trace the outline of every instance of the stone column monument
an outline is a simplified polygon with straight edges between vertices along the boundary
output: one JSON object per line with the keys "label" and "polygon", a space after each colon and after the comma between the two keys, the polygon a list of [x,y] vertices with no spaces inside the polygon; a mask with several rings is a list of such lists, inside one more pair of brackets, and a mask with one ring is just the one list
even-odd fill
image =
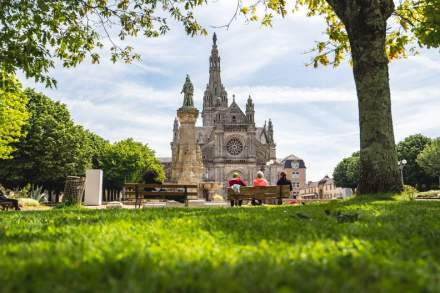
{"label": "stone column monument", "polygon": [[195,125],[199,112],[194,106],[193,99],[193,95],[194,89],[192,84],[188,75],[181,93],[184,94],[183,106],[177,110],[177,116],[180,123],[180,126],[178,130],[178,140],[175,149],[174,155],[172,159],[172,181],[176,182],[179,184],[197,184],[202,181],[203,171],[203,164],[201,151],[196,139],[196,130]]}

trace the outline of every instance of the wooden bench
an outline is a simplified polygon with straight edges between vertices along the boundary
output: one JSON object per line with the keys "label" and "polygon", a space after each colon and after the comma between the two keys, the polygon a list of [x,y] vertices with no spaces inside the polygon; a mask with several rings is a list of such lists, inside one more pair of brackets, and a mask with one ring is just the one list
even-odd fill
{"label": "wooden bench", "polygon": [[252,187],[242,186],[241,185],[240,190],[241,191],[237,192],[230,187],[227,190],[228,200],[232,201],[245,200],[260,200],[264,201],[270,199],[277,199],[277,204],[282,204],[282,198],[288,198],[290,195],[290,185],[281,185],[279,186]]}
{"label": "wooden bench", "polygon": [[13,203],[9,201],[0,201],[0,205],[2,208],[2,210],[9,210],[9,208],[13,208]]}
{"label": "wooden bench", "polygon": [[[122,201],[125,203],[134,203],[135,207],[141,207],[144,200],[159,199],[167,201],[168,200],[172,200],[183,201],[186,207],[188,204],[188,196],[196,196],[199,194],[197,192],[198,185],[184,184],[151,184],[129,183],[125,183],[123,190],[123,196]],[[196,191],[189,191],[195,189]]]}

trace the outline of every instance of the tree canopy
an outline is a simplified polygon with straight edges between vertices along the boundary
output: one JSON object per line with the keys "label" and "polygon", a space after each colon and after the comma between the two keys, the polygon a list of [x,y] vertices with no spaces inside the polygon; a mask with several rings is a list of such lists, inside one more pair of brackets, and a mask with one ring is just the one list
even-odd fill
{"label": "tree canopy", "polygon": [[425,171],[417,162],[417,158],[420,153],[431,143],[432,139],[428,137],[424,136],[420,134],[416,134],[407,137],[402,141],[397,144],[397,151],[399,160],[405,159],[407,162],[403,170],[404,180],[405,184],[413,186],[420,190],[426,189],[432,187],[437,181],[433,176]]}
{"label": "tree canopy", "polygon": [[17,149],[12,160],[0,160],[0,179],[4,182],[14,185],[22,186],[28,183],[39,185],[51,190],[63,190],[66,175],[83,175],[86,168],[91,167],[91,148],[88,142],[88,136],[83,128],[74,124],[66,106],[32,90],[26,90],[25,93],[29,100],[27,108],[31,116],[28,123],[25,127],[26,136],[13,146]]}
{"label": "tree canopy", "polygon": [[[166,33],[170,28],[168,24],[169,18],[179,21],[184,27],[186,32],[191,35],[207,33],[206,29],[198,23],[193,14],[194,8],[209,3],[205,0],[85,0],[81,1],[71,0],[40,1],[28,0],[14,1],[10,0],[0,2],[0,40],[3,45],[0,48],[0,67],[11,73],[21,69],[29,79],[30,77],[49,86],[55,85],[56,80],[48,74],[49,69],[55,66],[55,60],[59,59],[64,67],[74,67],[90,56],[92,62],[99,62],[102,48],[108,43],[112,61],[122,60],[128,63],[140,57],[131,46],[120,46],[116,40],[122,41],[129,37],[142,35],[146,37],[157,37]],[[316,54],[310,64],[338,65],[344,60],[344,56],[350,53],[349,39],[343,21],[337,15],[336,8],[341,1],[335,0],[267,0],[254,2],[237,0],[237,14],[241,13],[250,21],[259,21],[262,25],[270,26],[276,14],[284,16],[289,12],[295,12],[301,7],[306,7],[308,16],[323,15],[327,24],[326,39],[317,41],[313,50]],[[393,59],[406,56],[409,48],[413,52],[414,44],[437,48],[440,44],[440,0],[401,0],[395,9],[392,0],[381,1],[390,7],[391,19],[386,41],[388,58]]]}
{"label": "tree canopy", "polygon": [[417,157],[417,162],[426,172],[432,176],[438,176],[440,181],[440,139],[439,137],[430,143]]}
{"label": "tree canopy", "polygon": [[154,171],[160,181],[164,181],[164,172],[162,166],[148,146],[130,139],[125,140],[112,144],[95,134],[74,123],[65,104],[55,101],[44,95],[33,90],[29,89],[23,92],[24,100],[30,100],[25,107],[25,111],[29,112],[30,116],[28,123],[24,126],[25,135],[11,145],[15,150],[13,158],[0,160],[0,182],[11,187],[22,187],[28,184],[40,186],[50,191],[63,191],[66,177],[70,175],[79,176],[84,176],[87,168],[100,168],[104,170],[104,176],[106,187],[120,189],[125,181],[139,182],[146,171]]}
{"label": "tree canopy", "polygon": [[130,139],[126,139],[113,144],[106,145],[100,158],[99,159],[99,166],[103,169],[106,182],[114,188],[120,189],[125,182],[138,182],[142,181],[142,177],[146,171],[151,170],[158,174],[158,180],[163,182],[164,176],[164,172],[162,166],[155,156],[153,151],[148,146]]}
{"label": "tree canopy", "polygon": [[23,128],[29,118],[29,114],[26,107],[27,103],[27,98],[24,94],[21,85],[14,76],[3,71],[0,71],[0,160],[11,158],[15,149],[13,143],[18,142],[21,137],[25,134]]}
{"label": "tree canopy", "polygon": [[123,40],[127,37],[142,35],[149,37],[156,37],[167,32],[169,28],[166,15],[182,23],[187,33],[192,35],[206,31],[195,20],[191,9],[204,3],[204,0],[132,0],[81,0],[60,0],[46,1],[25,0],[15,1],[0,1],[0,67],[13,74],[18,69],[23,71],[28,78],[33,78],[38,82],[42,82],[49,86],[55,85],[56,80],[48,74],[49,69],[54,67],[56,59],[60,59],[64,67],[74,67],[88,57],[95,63],[100,61],[100,50],[106,42],[110,42],[111,61],[121,60],[128,62],[140,58],[130,46],[121,47],[113,40],[117,34],[116,39]]}
{"label": "tree canopy", "polygon": [[352,154],[352,156],[343,159],[336,167],[333,174],[336,186],[355,189],[359,185],[360,169],[360,163],[359,152],[357,152]]}

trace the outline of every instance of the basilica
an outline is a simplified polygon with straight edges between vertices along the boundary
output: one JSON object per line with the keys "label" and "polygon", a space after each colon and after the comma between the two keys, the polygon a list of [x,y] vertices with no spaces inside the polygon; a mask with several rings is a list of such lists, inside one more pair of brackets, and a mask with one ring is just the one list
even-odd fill
{"label": "basilica", "polygon": [[[197,169],[196,176],[201,176],[200,180],[206,181],[225,182],[232,177],[232,173],[238,172],[244,180],[251,182],[258,170],[263,170],[270,182],[275,180],[277,175],[275,170],[270,170],[276,166],[276,145],[274,139],[273,123],[270,119],[261,127],[257,127],[255,123],[255,107],[251,96],[248,97],[244,110],[237,104],[232,94],[232,102],[221,80],[221,72],[220,59],[216,36],[214,33],[211,54],[209,61],[209,79],[203,97],[203,108],[201,112],[202,126],[193,126],[193,130],[182,130],[181,119],[183,112],[187,113],[190,106],[198,115],[198,110],[193,107],[192,96],[192,85],[188,76],[184,88],[185,98],[184,107],[180,108],[174,124],[171,146],[172,153],[171,168],[177,169],[182,156],[192,156],[196,161],[200,160],[203,167]],[[194,136],[194,147],[187,144],[188,138],[182,136]],[[171,179],[177,181],[175,172]],[[190,169],[185,172],[192,172]],[[182,146],[184,141],[186,146]]]}

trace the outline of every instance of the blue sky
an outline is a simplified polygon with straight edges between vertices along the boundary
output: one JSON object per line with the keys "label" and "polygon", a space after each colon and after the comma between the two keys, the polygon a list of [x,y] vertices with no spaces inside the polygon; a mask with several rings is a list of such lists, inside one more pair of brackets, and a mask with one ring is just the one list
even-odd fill
{"label": "blue sky", "polygon": [[[231,102],[234,93],[240,106],[244,107],[247,96],[251,94],[256,105],[256,122],[260,127],[268,117],[273,119],[278,158],[294,154],[304,159],[307,167],[308,180],[317,180],[327,174],[331,174],[336,164],[344,157],[359,149],[357,104],[351,67],[345,64],[337,68],[315,68],[305,66],[312,56],[304,53],[313,46],[314,42],[323,38],[324,23],[319,17],[307,18],[301,13],[275,20],[273,28],[263,28],[256,24],[246,24],[243,19],[237,19],[228,30],[212,28],[228,22],[234,11],[233,1],[217,1],[208,7],[197,10],[196,15],[210,33],[217,32],[222,65],[222,78]],[[148,144],[155,150],[158,156],[170,156],[169,142],[172,136],[172,126],[176,111],[182,102],[181,90],[186,74],[190,75],[195,88],[195,103],[201,109],[202,95],[208,79],[208,60],[212,42],[211,37],[187,37],[180,26],[173,24],[171,32],[159,39],[134,39],[128,41],[142,57],[142,62],[128,65],[121,63],[113,64],[106,60],[106,51],[100,65],[93,65],[88,61],[73,69],[67,69],[57,66],[51,73],[58,81],[58,89],[49,89],[22,78],[25,85],[36,88],[49,96],[66,104],[76,122],[111,141],[131,137]],[[438,50],[423,50],[422,54],[394,62],[390,66],[390,74],[395,134],[398,141],[411,134],[420,133],[433,137],[440,137],[440,55]]]}

